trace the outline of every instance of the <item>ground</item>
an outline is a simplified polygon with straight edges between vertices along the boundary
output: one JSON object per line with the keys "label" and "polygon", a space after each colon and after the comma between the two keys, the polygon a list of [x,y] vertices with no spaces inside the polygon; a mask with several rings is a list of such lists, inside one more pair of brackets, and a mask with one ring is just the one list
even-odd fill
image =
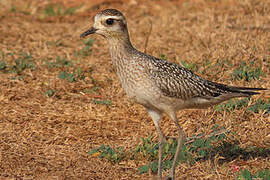
{"label": "ground", "polygon": [[[142,107],[129,101],[120,85],[113,69],[108,50],[108,45],[104,38],[93,35],[89,41],[80,39],[80,34],[90,27],[95,13],[106,8],[118,8],[126,16],[132,42],[136,48],[158,57],[165,57],[170,61],[186,66],[206,79],[235,86],[260,87],[270,88],[270,3],[266,0],[252,0],[240,1],[226,0],[222,1],[206,0],[193,1],[183,0],[158,0],[154,1],[132,0],[127,1],[53,0],[38,1],[34,0],[1,0],[0,5],[0,160],[0,179],[150,179],[156,175],[152,172],[139,174],[137,168],[150,162],[142,158],[129,159],[116,163],[88,154],[90,150],[105,144],[116,148],[121,146],[126,150],[132,149],[140,144],[142,138],[153,137],[153,142],[158,139],[153,122]],[[177,115],[187,137],[201,133],[209,134],[215,123],[233,132],[240,148],[252,147],[265,149],[270,147],[270,114],[262,110],[256,113],[247,109],[261,99],[268,102],[270,95],[269,90],[250,99],[248,106],[230,111],[219,111],[214,107],[204,110],[182,110]],[[177,179],[236,179],[239,168],[248,170],[253,173],[263,169],[270,169],[269,150],[264,156],[256,155],[245,158],[240,155],[230,160],[220,154],[216,154],[215,157],[195,162],[195,164],[181,163],[177,166],[176,173]],[[234,78],[233,73],[243,66],[255,69],[262,73],[259,78],[247,79],[253,75],[245,74],[246,79]],[[177,137],[176,128],[171,120],[165,116],[161,122],[162,129],[167,136]]]}

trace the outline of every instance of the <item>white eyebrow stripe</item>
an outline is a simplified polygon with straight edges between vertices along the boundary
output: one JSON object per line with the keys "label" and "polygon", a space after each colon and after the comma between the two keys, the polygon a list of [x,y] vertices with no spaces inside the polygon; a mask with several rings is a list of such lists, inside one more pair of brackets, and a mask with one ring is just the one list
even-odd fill
{"label": "white eyebrow stripe", "polygon": [[106,20],[111,18],[117,20],[121,20],[125,25],[126,23],[126,21],[124,17],[122,16],[111,16],[107,15],[102,18],[102,19]]}
{"label": "white eyebrow stripe", "polygon": [[106,19],[112,18],[113,19],[120,20],[124,20],[122,16],[105,16]]}

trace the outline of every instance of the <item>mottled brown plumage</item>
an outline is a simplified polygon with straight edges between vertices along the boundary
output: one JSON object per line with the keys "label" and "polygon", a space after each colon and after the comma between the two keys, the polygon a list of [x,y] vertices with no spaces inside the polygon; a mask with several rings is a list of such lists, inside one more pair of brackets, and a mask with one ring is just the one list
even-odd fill
{"label": "mottled brown plumage", "polygon": [[202,78],[196,75],[190,71],[176,64],[165,61],[143,53],[135,49],[132,45],[130,41],[127,27],[126,20],[122,13],[114,9],[107,9],[96,14],[93,27],[81,35],[81,38],[94,33],[102,35],[108,40],[110,52],[113,64],[119,79],[123,88],[129,97],[134,101],[144,106],[153,120],[159,135],[159,159],[158,176],[160,179],[162,175],[161,170],[162,156],[163,134],[159,127],[159,123],[162,113],[166,113],[174,122],[177,126],[179,135],[178,140],[178,145],[171,170],[168,179],[174,179],[175,173],[176,161],[184,138],[184,134],[180,126],[176,117],[176,111],[189,108],[205,108],[235,97],[243,97],[257,94],[256,90],[264,90],[261,88],[233,87],[209,81]]}

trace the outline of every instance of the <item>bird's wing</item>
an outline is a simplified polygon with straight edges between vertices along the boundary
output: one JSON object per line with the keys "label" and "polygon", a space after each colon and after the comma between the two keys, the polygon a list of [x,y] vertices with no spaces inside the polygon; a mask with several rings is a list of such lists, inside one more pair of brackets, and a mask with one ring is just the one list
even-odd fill
{"label": "bird's wing", "polygon": [[154,58],[151,62],[150,68],[148,68],[148,72],[150,76],[154,81],[161,91],[165,96],[179,98],[184,100],[199,97],[209,99],[207,98],[212,98],[231,93],[239,94],[239,96],[247,96],[252,95],[257,93],[251,90],[264,90],[261,88],[253,88],[237,87],[233,87],[213,82],[204,79],[200,77],[188,70],[176,64],[168,62],[164,60]]}

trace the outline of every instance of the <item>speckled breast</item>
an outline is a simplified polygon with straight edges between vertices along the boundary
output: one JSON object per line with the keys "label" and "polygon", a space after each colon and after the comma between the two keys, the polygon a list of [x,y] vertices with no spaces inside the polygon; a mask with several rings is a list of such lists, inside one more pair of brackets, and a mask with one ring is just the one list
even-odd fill
{"label": "speckled breast", "polygon": [[121,61],[123,62],[117,64],[117,66],[115,66],[117,74],[122,86],[125,91],[127,95],[131,100],[141,104],[147,106],[153,97],[154,85],[153,87],[152,81],[148,78],[146,72],[145,74],[145,69],[141,63],[134,61]]}

